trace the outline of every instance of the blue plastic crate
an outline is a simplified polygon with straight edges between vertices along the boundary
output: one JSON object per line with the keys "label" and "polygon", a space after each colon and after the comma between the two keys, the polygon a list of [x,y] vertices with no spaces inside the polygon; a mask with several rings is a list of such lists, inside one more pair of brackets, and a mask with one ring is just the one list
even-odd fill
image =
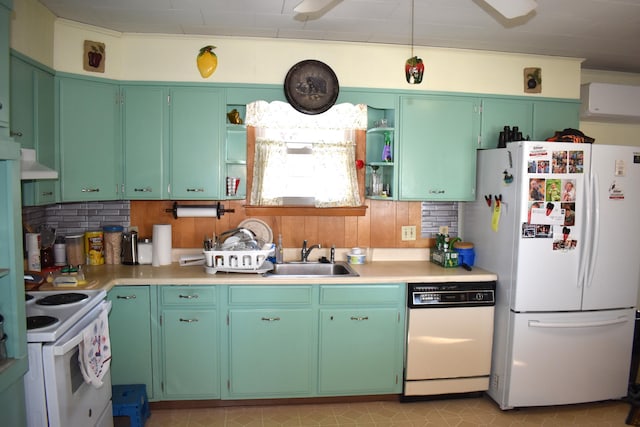
{"label": "blue plastic crate", "polygon": [[114,417],[121,416],[129,417],[130,427],[143,427],[150,414],[150,409],[146,391],[146,386],[143,384],[135,384],[131,385],[116,385],[112,386],[112,405]]}

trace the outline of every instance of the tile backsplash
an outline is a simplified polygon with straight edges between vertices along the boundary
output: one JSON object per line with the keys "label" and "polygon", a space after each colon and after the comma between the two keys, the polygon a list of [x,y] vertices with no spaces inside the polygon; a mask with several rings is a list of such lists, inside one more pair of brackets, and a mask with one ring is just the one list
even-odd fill
{"label": "tile backsplash", "polygon": [[44,207],[23,207],[23,222],[27,224],[34,230],[45,226],[56,230],[57,235],[64,235],[81,233],[90,230],[100,229],[105,225],[120,225],[127,228],[130,224],[130,201],[106,201],[100,202],[67,203],[51,205]]}

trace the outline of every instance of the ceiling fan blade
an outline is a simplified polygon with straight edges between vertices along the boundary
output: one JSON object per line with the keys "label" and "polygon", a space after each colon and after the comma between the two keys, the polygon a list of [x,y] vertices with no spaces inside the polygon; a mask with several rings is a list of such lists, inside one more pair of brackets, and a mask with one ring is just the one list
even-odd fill
{"label": "ceiling fan blade", "polygon": [[325,8],[335,0],[304,0],[294,8],[294,12],[301,14],[308,14],[318,12]]}
{"label": "ceiling fan blade", "polygon": [[537,4],[536,0],[483,0],[507,19],[512,19],[526,15],[536,8]]}

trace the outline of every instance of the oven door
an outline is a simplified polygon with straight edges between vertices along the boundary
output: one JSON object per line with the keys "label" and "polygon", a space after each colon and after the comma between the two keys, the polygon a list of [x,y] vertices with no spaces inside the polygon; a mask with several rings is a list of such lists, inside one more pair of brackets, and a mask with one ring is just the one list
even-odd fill
{"label": "oven door", "polygon": [[103,301],[92,310],[57,341],[53,343],[43,345],[43,362],[49,427],[112,425],[111,394],[111,387],[110,372],[106,373],[103,379],[103,386],[97,387],[86,382],[81,371],[79,356],[79,345],[83,338],[83,330],[97,319],[102,310],[110,310],[111,302]]}

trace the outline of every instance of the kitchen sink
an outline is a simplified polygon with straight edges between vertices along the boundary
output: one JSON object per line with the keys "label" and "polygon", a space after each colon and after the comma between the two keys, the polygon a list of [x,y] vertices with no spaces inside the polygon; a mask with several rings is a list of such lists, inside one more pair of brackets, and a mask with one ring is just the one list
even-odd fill
{"label": "kitchen sink", "polygon": [[275,276],[300,277],[330,277],[339,276],[343,277],[354,276],[360,276],[347,263],[343,262],[330,263],[300,262],[289,262],[291,263],[278,264],[274,264],[274,269],[262,275],[266,277]]}

